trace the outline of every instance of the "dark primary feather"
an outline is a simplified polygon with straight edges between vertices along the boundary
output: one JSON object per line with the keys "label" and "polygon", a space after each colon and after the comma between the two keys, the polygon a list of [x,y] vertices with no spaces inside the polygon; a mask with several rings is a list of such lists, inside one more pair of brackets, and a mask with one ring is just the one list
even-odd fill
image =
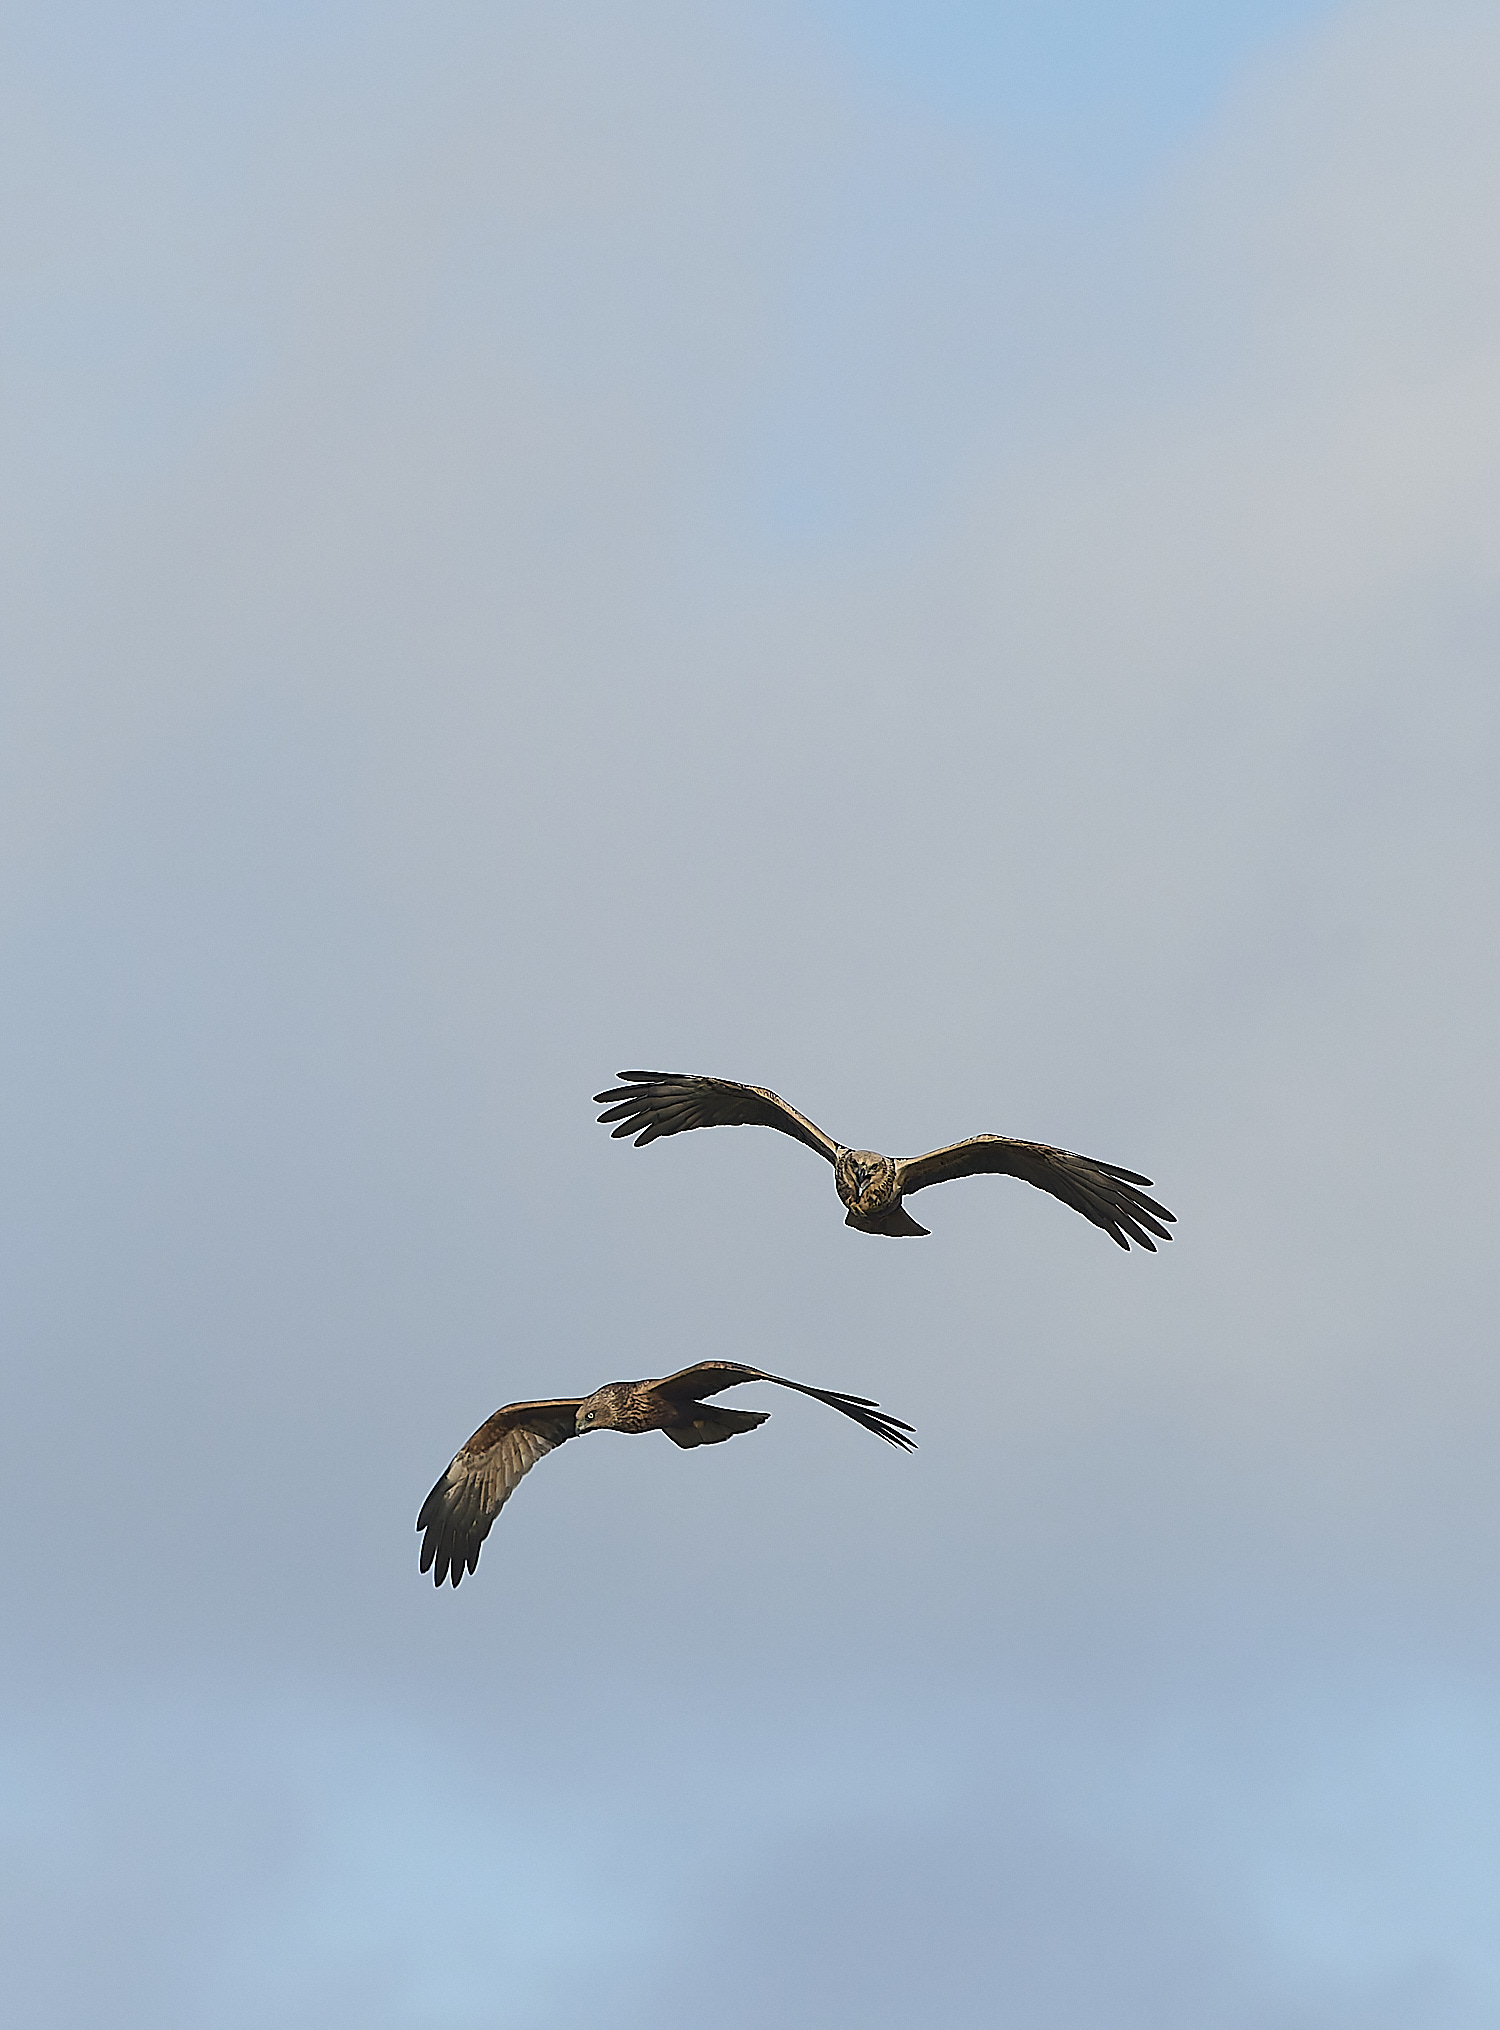
{"label": "dark primary feather", "polygon": [[905,1195],[951,1179],[978,1174],[1013,1175],[1053,1195],[1111,1235],[1120,1247],[1128,1249],[1131,1241],[1154,1253],[1153,1235],[1166,1242],[1172,1238],[1163,1222],[1174,1223],[1175,1216],[1139,1188],[1151,1184],[1150,1178],[1061,1149],[994,1135],[981,1135],[897,1164],[898,1186]]}
{"label": "dark primary feather", "polygon": [[792,1136],[832,1163],[836,1160],[839,1145],[770,1090],[705,1076],[647,1071],[622,1071],[617,1076],[628,1083],[595,1095],[595,1103],[607,1106],[599,1117],[600,1123],[620,1123],[611,1130],[615,1138],[635,1135],[637,1148],[656,1139],[695,1129],[723,1125],[763,1125]]}
{"label": "dark primary feather", "polygon": [[802,1384],[736,1363],[710,1360],[696,1364],[656,1383],[652,1392],[670,1401],[685,1403],[699,1401],[745,1382],[764,1381],[802,1393],[837,1410],[876,1435],[903,1449],[914,1449],[913,1426],[880,1410],[873,1400]]}
{"label": "dark primary feather", "polygon": [[434,1584],[440,1587],[449,1576],[454,1587],[477,1566],[480,1549],[504,1503],[535,1462],[576,1434],[576,1415],[583,1397],[505,1406],[484,1423],[462,1447],[424,1501],[415,1526],[424,1533],[419,1570],[433,1570]]}

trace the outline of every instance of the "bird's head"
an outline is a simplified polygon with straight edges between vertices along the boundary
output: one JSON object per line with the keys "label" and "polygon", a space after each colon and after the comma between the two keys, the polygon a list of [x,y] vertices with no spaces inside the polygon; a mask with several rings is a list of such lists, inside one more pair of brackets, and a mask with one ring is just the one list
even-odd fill
{"label": "bird's head", "polygon": [[896,1169],[891,1159],[874,1151],[864,1150],[845,1150],[840,1153],[836,1167],[836,1181],[841,1199],[850,1208],[863,1214],[872,1214],[881,1210],[896,1197]]}
{"label": "bird's head", "polygon": [[612,1383],[598,1389],[580,1404],[575,1417],[575,1432],[580,1435],[586,1432],[619,1427],[620,1413],[630,1389],[629,1383]]}

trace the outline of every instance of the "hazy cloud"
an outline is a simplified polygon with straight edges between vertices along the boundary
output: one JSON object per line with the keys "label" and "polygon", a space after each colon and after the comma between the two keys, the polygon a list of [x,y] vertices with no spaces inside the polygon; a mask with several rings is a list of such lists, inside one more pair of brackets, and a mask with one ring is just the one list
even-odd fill
{"label": "hazy cloud", "polygon": [[[1479,2026],[1495,2012],[1495,1385],[1487,1278],[1495,1144],[1497,284],[1488,249],[1500,158],[1486,99],[1500,32],[1480,7],[1350,6],[1260,60],[1197,131],[1115,192],[1050,180],[1022,130],[870,81],[823,19],[686,6],[327,11],[227,40],[185,10],[147,14],[126,90],[27,29],[12,224],[15,596],[5,626],[3,1119],[9,1802],[0,1837],[29,2019],[165,2024],[735,2022]],[[824,1173],[773,1137],[705,1136],[636,1154],[594,1127],[587,1095],[636,1062],[767,1081],[836,1133],[904,1152],[986,1126],[1056,1140],[1152,1173],[1183,1227],[1159,1259],[1126,1258],[1039,1195],[981,1182],[938,1194],[924,1251],[847,1234]],[[920,1427],[909,1461],[790,1401],[754,1441],[680,1458],[658,1443],[576,1445],[529,1479],[459,1595],[419,1584],[411,1517],[453,1447],[500,1401],[668,1369],[709,1351],[872,1394]]]}

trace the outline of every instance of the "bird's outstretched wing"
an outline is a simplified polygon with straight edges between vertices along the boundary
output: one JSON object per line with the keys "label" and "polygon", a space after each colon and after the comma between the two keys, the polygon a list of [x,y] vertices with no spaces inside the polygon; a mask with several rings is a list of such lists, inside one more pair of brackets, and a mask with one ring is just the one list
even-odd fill
{"label": "bird's outstretched wing", "polygon": [[774,1128],[802,1142],[832,1164],[837,1161],[840,1145],[771,1091],[712,1077],[648,1071],[622,1071],[617,1076],[628,1083],[595,1095],[595,1103],[607,1106],[599,1118],[601,1123],[619,1122],[612,1130],[614,1139],[635,1134],[637,1148],[662,1137],[693,1129],[723,1125],[755,1124]]}
{"label": "bird's outstretched wing", "polygon": [[1172,1238],[1163,1222],[1173,1223],[1176,1216],[1142,1191],[1152,1180],[1132,1172],[1061,1149],[994,1135],[981,1135],[897,1164],[897,1188],[905,1195],[957,1177],[996,1173],[1018,1177],[1056,1197],[1104,1230],[1125,1250],[1132,1242],[1154,1253],[1153,1235],[1166,1242]]}
{"label": "bird's outstretched wing", "polygon": [[765,1381],[794,1390],[834,1408],[874,1434],[903,1449],[914,1449],[913,1426],[880,1410],[873,1400],[799,1383],[737,1363],[712,1360],[700,1362],[653,1384],[653,1392],[679,1405],[701,1401],[744,1382]]}
{"label": "bird's outstretched wing", "polygon": [[415,1527],[424,1533],[419,1570],[433,1570],[434,1584],[440,1587],[448,1576],[456,1589],[466,1572],[474,1572],[483,1543],[497,1515],[521,1479],[540,1458],[576,1434],[576,1413],[583,1398],[507,1405],[486,1421],[457,1453],[422,1505]]}

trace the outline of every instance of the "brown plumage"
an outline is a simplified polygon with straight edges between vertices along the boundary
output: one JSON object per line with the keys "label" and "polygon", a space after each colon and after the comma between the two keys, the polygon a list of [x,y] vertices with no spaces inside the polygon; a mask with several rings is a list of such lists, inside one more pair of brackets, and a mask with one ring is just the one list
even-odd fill
{"label": "brown plumage", "polygon": [[880,1410],[872,1400],[805,1385],[730,1361],[703,1361],[666,1378],[607,1384],[588,1397],[513,1404],[498,1410],[462,1447],[424,1501],[415,1526],[424,1533],[420,1571],[432,1570],[436,1586],[450,1576],[454,1587],[477,1566],[480,1550],[496,1516],[522,1478],[540,1458],[574,1436],[593,1430],[613,1429],[635,1434],[660,1429],[681,1448],[720,1443],[765,1422],[769,1414],[710,1404],[704,1400],[742,1383],[762,1381],[786,1387],[833,1407],[874,1434],[903,1449],[913,1448],[912,1427]]}
{"label": "brown plumage", "polygon": [[636,1136],[636,1146],[703,1126],[755,1124],[773,1128],[802,1142],[833,1165],[837,1192],[846,1209],[846,1224],[863,1232],[899,1236],[925,1236],[928,1232],[904,1209],[903,1197],[934,1184],[979,1173],[1016,1176],[1056,1197],[1108,1233],[1122,1249],[1133,1243],[1154,1253],[1155,1239],[1171,1240],[1167,1227],[1176,1217],[1144,1192],[1152,1179],[1066,1150],[988,1133],[916,1157],[900,1160],[841,1145],[769,1090],[704,1076],[632,1070],[618,1074],[627,1083],[594,1096],[605,1108],[600,1123],[615,1123],[613,1137]]}

